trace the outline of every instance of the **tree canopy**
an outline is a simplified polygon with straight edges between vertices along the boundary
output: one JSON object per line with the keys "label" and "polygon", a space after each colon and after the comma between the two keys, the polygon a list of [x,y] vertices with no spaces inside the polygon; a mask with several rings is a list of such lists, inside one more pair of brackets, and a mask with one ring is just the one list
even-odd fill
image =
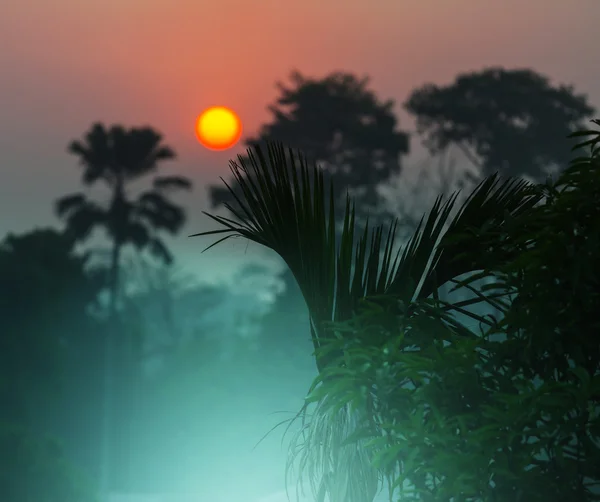
{"label": "tree canopy", "polygon": [[557,168],[564,168],[570,159],[568,148],[564,148],[566,136],[583,127],[583,120],[595,113],[584,95],[576,94],[573,87],[564,85],[553,86],[547,77],[528,69],[506,69],[499,67],[490,67],[478,72],[464,73],[458,75],[453,83],[445,86],[427,84],[413,91],[404,104],[405,109],[416,118],[418,133],[424,136],[424,144],[433,154],[441,151],[451,144],[459,146],[463,152],[480,169],[483,177],[498,171],[504,176],[527,177],[535,181],[542,181]]}
{"label": "tree canopy", "polygon": [[191,181],[181,176],[154,177],[151,189],[140,194],[135,201],[128,201],[125,189],[126,184],[137,179],[154,173],[161,162],[175,158],[175,153],[171,148],[162,144],[162,136],[150,127],[126,129],[118,124],[107,129],[101,124],[94,124],[82,141],[72,141],[68,151],[79,157],[83,169],[82,178],[84,185],[91,185],[101,180],[111,189],[112,203],[106,208],[88,199],[84,193],[78,193],[60,198],[55,205],[57,214],[66,220],[68,230],[77,240],[85,240],[96,227],[104,227],[111,238],[120,245],[131,243],[140,249],[146,248],[163,261],[170,262],[173,258],[165,245],[154,233],[163,230],[173,233],[179,231],[185,221],[184,211],[168,199],[167,195],[171,189],[191,189]]}
{"label": "tree canopy", "polygon": [[[0,380],[0,449],[3,453],[0,468],[0,496],[1,500],[37,501],[44,500],[93,501],[93,487],[81,472],[70,464],[60,441],[46,435],[49,429],[65,431],[77,423],[77,430],[85,429],[85,425],[77,422],[90,402],[81,402],[67,413],[60,413],[61,399],[78,386],[86,398],[95,389],[90,377],[96,365],[92,356],[103,327],[87,313],[106,284],[104,271],[89,269],[88,256],[75,253],[73,239],[55,229],[41,228],[19,235],[9,234],[0,245]],[[68,370],[79,363],[92,372],[77,372],[78,377],[86,376],[80,381],[69,380],[74,375]],[[63,419],[59,425],[46,413],[57,412]],[[90,439],[81,435],[77,438],[82,442]]]}
{"label": "tree canopy", "polygon": [[[177,234],[185,223],[186,215],[184,209],[171,201],[168,193],[173,190],[191,189],[192,182],[183,176],[155,176],[152,181],[152,187],[144,191],[132,201],[127,189],[132,182],[156,173],[164,161],[175,158],[175,152],[168,146],[164,144],[162,135],[150,127],[134,127],[128,129],[120,125],[114,125],[109,128],[100,123],[95,123],[81,140],[71,141],[67,151],[77,156],[83,169],[82,178],[84,186],[103,182],[110,190],[110,203],[104,204],[91,200],[82,192],[61,197],[55,204],[56,214],[66,222],[66,233],[77,242],[87,241],[94,229],[103,228],[108,235],[112,245],[110,269],[110,317],[116,328],[121,284],[119,276],[123,246],[133,245],[139,251],[147,250],[162,262],[169,264],[174,260],[170,251],[161,237],[162,232]],[[112,397],[110,383],[113,376],[114,357],[113,348],[117,329],[113,329],[106,337],[105,359],[106,385],[104,400],[105,423],[103,455],[102,491],[108,490],[110,417]],[[131,404],[131,399],[123,399],[118,408],[122,414],[120,419],[124,424],[130,414],[126,407]],[[119,354],[125,358],[125,374],[131,365],[122,349]],[[119,438],[119,445],[123,444],[127,438]],[[119,468],[116,473],[123,474],[125,468]]]}
{"label": "tree canopy", "polygon": [[[301,150],[307,158],[318,163],[323,170],[326,179],[335,179],[335,203],[343,211],[347,189],[353,192],[357,205],[357,214],[363,214],[363,207],[370,208],[376,206],[379,200],[375,187],[401,172],[401,157],[409,152],[409,139],[406,133],[397,129],[398,121],[392,109],[394,104],[392,100],[381,101],[369,86],[369,80],[347,72],[333,72],[320,79],[304,77],[299,71],[293,71],[290,77],[290,86],[280,82],[276,85],[280,94],[268,108],[272,115],[272,120],[261,128],[257,137],[249,138],[245,143],[251,147],[268,141],[282,142],[285,146]],[[224,187],[211,187],[209,192],[213,207],[233,200],[232,195]]]}
{"label": "tree canopy", "polygon": [[88,256],[75,254],[73,239],[53,229],[39,229],[20,235],[9,234],[0,245],[0,325],[2,349],[0,353],[0,368],[2,396],[13,404],[0,407],[3,413],[13,412],[15,420],[22,424],[28,421],[26,410],[16,401],[27,398],[33,386],[45,381],[47,391],[59,384],[64,359],[68,351],[82,341],[77,338],[91,329],[91,320],[85,312],[96,302],[98,295],[105,285],[105,273],[101,270],[91,271],[87,269]]}

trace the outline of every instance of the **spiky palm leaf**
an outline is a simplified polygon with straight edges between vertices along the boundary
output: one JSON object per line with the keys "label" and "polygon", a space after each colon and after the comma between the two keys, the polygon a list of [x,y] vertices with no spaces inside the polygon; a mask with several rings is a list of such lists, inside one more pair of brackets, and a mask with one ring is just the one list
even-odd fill
{"label": "spiky palm leaf", "polygon": [[[456,199],[456,193],[445,202],[439,197],[428,215],[422,219],[414,235],[401,252],[393,253],[397,220],[392,221],[387,233],[381,225],[369,230],[368,222],[356,245],[354,207],[348,196],[340,244],[336,246],[332,189],[329,185],[329,205],[328,209],[323,175],[316,165],[309,165],[301,154],[272,142],[266,148],[258,146],[248,151],[248,155],[230,163],[232,173],[243,194],[243,199],[223,180],[239,206],[225,205],[239,221],[204,213],[226,228],[199,233],[192,236],[229,234],[207,247],[204,251],[233,236],[243,236],[276,252],[286,263],[297,281],[308,307],[312,325],[312,336],[315,350],[322,346],[323,322],[348,320],[357,309],[359,300],[367,295],[394,294],[405,302],[431,295],[442,284],[464,273],[485,268],[485,256],[493,242],[479,241],[476,230],[491,225],[501,225],[504,219],[522,213],[540,200],[527,183],[510,181],[499,184],[496,175],[485,179],[474,191],[454,217],[450,218]],[[454,244],[450,237],[465,234],[473,235],[468,255],[464,254],[463,244]],[[317,360],[318,368],[322,369],[327,361]],[[443,235],[447,244],[438,246]]]}
{"label": "spiky palm leaf", "polygon": [[[336,246],[332,188],[330,184],[327,205],[323,174],[315,165],[309,165],[301,154],[272,143],[265,148],[258,146],[229,164],[238,187],[231,187],[223,180],[238,206],[225,205],[238,221],[204,213],[225,228],[200,233],[193,236],[228,234],[203,251],[233,236],[242,236],[271,249],[283,258],[297,281],[308,307],[318,369],[321,373],[337,355],[321,356],[327,322],[348,320],[355,312],[360,298],[390,293],[406,304],[435,294],[439,286],[463,274],[485,268],[490,252],[506,252],[499,243],[481,238],[479,230],[502,225],[505,219],[515,217],[537,204],[541,197],[525,182],[507,181],[501,184],[496,176],[485,179],[451,218],[458,194],[453,195],[444,202],[441,197],[437,199],[428,215],[424,216],[413,236],[394,256],[393,251],[397,220],[393,220],[386,233],[382,225],[369,230],[368,222],[355,246],[355,221],[353,204],[347,199],[341,242]],[[340,446],[352,423],[361,420],[346,408],[333,407],[333,413],[328,412],[324,402],[320,402],[311,424],[305,424],[303,432],[309,432],[302,452],[298,454],[301,470],[308,470],[313,489],[320,498],[327,492],[333,500],[372,500],[379,477],[364,454]],[[470,236],[468,253],[464,252],[465,235]],[[307,411],[304,407],[300,414],[305,419]],[[461,242],[452,239],[461,235]]]}

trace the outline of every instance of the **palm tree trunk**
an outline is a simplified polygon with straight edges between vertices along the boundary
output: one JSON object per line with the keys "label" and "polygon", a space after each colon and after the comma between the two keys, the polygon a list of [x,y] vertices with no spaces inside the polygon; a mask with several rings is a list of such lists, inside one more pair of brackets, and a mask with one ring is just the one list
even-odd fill
{"label": "palm tree trunk", "polygon": [[100,479],[100,488],[105,501],[106,500],[111,486],[111,441],[113,436],[112,432],[112,407],[113,397],[112,386],[113,380],[114,338],[118,329],[117,310],[119,283],[119,261],[122,244],[116,239],[113,245],[111,260],[110,279],[110,287],[111,291],[109,313],[109,328],[106,332],[105,339],[104,389],[103,390],[103,423]]}

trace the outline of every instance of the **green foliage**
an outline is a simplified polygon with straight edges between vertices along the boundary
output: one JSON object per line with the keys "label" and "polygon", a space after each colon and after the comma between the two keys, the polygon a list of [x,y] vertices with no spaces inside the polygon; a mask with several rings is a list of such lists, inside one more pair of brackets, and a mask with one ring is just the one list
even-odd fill
{"label": "green foliage", "polygon": [[68,355],[68,349],[78,342],[78,337],[92,329],[93,322],[86,314],[88,308],[94,305],[105,283],[103,271],[87,267],[88,256],[74,253],[74,240],[52,229],[39,229],[20,235],[8,235],[0,246],[0,275],[2,279],[0,295],[0,331],[3,335],[0,340],[0,399],[4,404],[1,413],[5,420],[10,411],[12,415],[11,420],[26,421],[24,398],[35,390],[56,391],[61,379],[63,367]]}
{"label": "green foliage", "polygon": [[[340,243],[336,243],[334,207],[331,196],[328,210],[325,201],[325,190],[322,172],[314,165],[310,166],[302,156],[279,145],[269,144],[266,149],[259,146],[230,166],[237,184],[236,188],[227,185],[238,206],[226,206],[237,220],[206,214],[225,228],[195,235],[229,234],[210,247],[234,235],[240,235],[272,249],[284,259],[298,283],[308,307],[311,320],[311,332],[318,370],[324,371],[338,355],[334,352],[321,352],[325,324],[332,321],[344,321],[352,318],[362,297],[385,294],[396,295],[405,306],[415,299],[423,299],[436,292],[438,287],[454,277],[483,268],[489,252],[489,241],[478,237],[484,230],[502,224],[504,219],[522,214],[539,201],[539,196],[528,188],[525,183],[509,181],[499,184],[495,176],[483,181],[451,218],[456,196],[444,202],[441,197],[437,199],[430,213],[423,218],[414,235],[402,250],[393,253],[395,220],[384,236],[384,228],[380,225],[369,231],[368,223],[355,247],[355,228],[354,209],[348,197]],[[361,476],[352,476],[353,483],[351,492],[357,500],[373,495],[375,477],[366,475],[369,469],[365,455],[341,455],[337,449],[339,430],[333,429],[332,435],[314,436],[320,444],[304,447],[300,459],[300,464],[328,465],[330,454],[336,467],[333,471],[323,470],[318,491],[345,490],[348,473],[360,472]],[[466,256],[461,253],[463,242],[456,246],[449,240],[443,248],[436,245],[443,236],[462,236],[474,230],[469,245],[472,253]],[[468,307],[484,300],[476,298],[460,306],[460,312],[468,312]],[[326,463],[313,462],[312,455],[318,455]],[[319,421],[322,427],[328,426],[326,421]],[[342,415],[349,411],[337,408]]]}
{"label": "green foliage", "polygon": [[39,431],[51,426],[47,416],[36,416],[44,410],[49,398],[54,399],[70,385],[67,368],[77,360],[77,349],[91,342],[99,326],[88,314],[88,309],[95,304],[98,295],[105,285],[105,275],[102,270],[92,269],[88,266],[88,256],[75,253],[73,239],[53,229],[38,229],[21,235],[8,235],[0,245],[0,334],[0,447],[2,464],[0,468],[0,499],[9,502],[46,502],[63,501],[82,502],[94,500],[92,487],[65,457],[58,440],[43,437]]}
{"label": "green foliage", "polygon": [[[553,196],[573,206],[562,215],[564,224],[579,206],[582,218],[594,209],[559,187],[570,176],[567,171],[556,184],[537,185],[493,175],[486,177],[459,208],[456,194],[437,200],[402,250],[394,251],[397,221],[358,233],[354,205],[347,196],[341,238],[336,234],[335,191],[319,168],[294,150],[270,142],[255,146],[231,165],[234,181],[223,189],[231,203],[224,204],[235,219],[206,214],[224,228],[195,235],[228,234],[213,245],[233,236],[242,236],[273,250],[285,261],[298,284],[309,310],[312,337],[319,374],[299,415],[300,430],[292,442],[290,469],[299,463],[300,472],[308,475],[313,492],[321,502],[328,495],[334,502],[371,500],[384,477],[395,488],[415,491],[414,500],[546,500],[554,496],[580,500],[586,494],[581,459],[561,461],[568,445],[552,443],[560,410],[567,413],[569,404],[585,402],[589,395],[570,396],[574,373],[570,369],[562,380],[549,375],[556,346],[546,342],[557,325],[539,323],[543,301],[537,303],[538,314],[532,317],[536,289],[544,285],[538,269],[551,262],[553,226],[560,210],[552,205]],[[458,79],[456,88],[443,90],[430,88],[412,101],[413,111],[422,117],[421,130],[430,129],[433,150],[454,143],[475,148],[485,175],[508,164],[510,174],[540,176],[546,166],[565,165],[567,156],[559,143],[593,109],[567,88],[554,89],[534,72],[492,70]],[[552,306],[558,309],[552,322],[565,323],[563,336],[569,336],[568,312],[584,315],[587,309],[568,309],[572,288],[588,281],[579,298],[594,307],[594,279],[579,273]],[[457,291],[475,293],[472,299],[452,302],[439,299],[440,287],[453,283]],[[488,319],[474,313],[476,305],[490,305],[504,315],[502,319]],[[571,233],[563,241],[565,257],[573,256]],[[585,237],[576,242],[590,247],[583,255],[594,253],[593,238]],[[588,318],[579,317],[570,334],[578,327],[582,338]],[[464,95],[468,102],[456,109],[454,98]],[[465,316],[479,325],[477,329],[466,325]],[[508,103],[516,90],[522,101]],[[530,350],[536,327],[538,334],[534,350]],[[591,216],[586,229],[595,231]],[[282,124],[293,120],[280,114]],[[533,363],[545,370],[530,370]],[[578,445],[588,441],[580,434]],[[560,430],[568,436],[569,426]]]}
{"label": "green foliage", "polygon": [[[237,187],[226,184],[238,206],[225,205],[238,221],[204,213],[225,228],[201,233],[194,236],[228,234],[207,249],[237,234],[276,251],[286,263],[297,281],[310,313],[313,343],[316,349],[320,347],[321,324],[332,320],[343,321],[351,317],[361,297],[384,294],[396,294],[406,303],[417,297],[426,297],[453,277],[481,268],[488,244],[484,239],[472,239],[470,245],[474,254],[456,259],[461,249],[449,243],[443,248],[435,247],[442,235],[462,235],[471,229],[487,228],[501,223],[507,215],[514,217],[536,204],[540,198],[522,183],[510,181],[500,184],[495,176],[481,183],[452,218],[457,194],[444,201],[439,197],[428,215],[422,219],[413,237],[404,248],[394,252],[396,219],[386,231],[382,225],[370,229],[368,222],[357,243],[354,205],[347,199],[340,242],[336,242],[334,205],[330,197],[328,208],[325,201],[326,190],[323,173],[315,164],[309,164],[302,155],[279,144],[268,144],[266,148],[258,146],[230,165]],[[324,367],[328,363],[317,357],[318,368]],[[331,184],[328,192],[334,193]]]}
{"label": "green foliage", "polygon": [[[590,157],[577,157],[555,183],[544,187],[545,203],[537,208],[523,221],[517,221],[508,229],[514,242],[524,248],[519,257],[501,269],[504,286],[519,292],[506,319],[506,331],[511,334],[519,330],[526,330],[528,335],[526,356],[532,373],[545,378],[550,376],[554,370],[566,375],[570,360],[593,375],[600,361],[600,347],[594,335],[600,329],[600,321],[597,314],[600,303],[600,265],[597,260],[600,244],[600,213],[598,207],[600,192],[599,160],[597,147],[599,131],[582,131],[593,139],[578,144],[574,149],[591,146]],[[553,348],[548,355],[542,353],[547,348]]]}
{"label": "green foliage", "polygon": [[[258,146],[230,165],[237,185],[226,185],[237,205],[225,205],[237,220],[206,214],[225,228],[195,235],[229,234],[206,249],[235,235],[239,235],[270,248],[282,257],[297,281],[310,313],[312,338],[319,372],[330,367],[338,354],[321,351],[325,327],[331,321],[343,322],[353,317],[358,308],[359,301],[366,296],[395,295],[404,306],[436,293],[440,286],[455,277],[484,268],[489,255],[490,242],[484,235],[486,230],[501,225],[508,218],[516,218],[540,201],[540,196],[523,182],[507,181],[499,184],[497,177],[490,177],[482,182],[452,216],[457,194],[445,201],[439,196],[430,212],[421,221],[414,235],[403,248],[393,253],[396,221],[384,233],[384,226],[377,226],[370,231],[368,223],[355,246],[355,222],[354,207],[348,196],[340,243],[336,242],[333,188],[329,187],[329,208],[326,204],[323,172],[306,161],[303,156],[278,144],[268,144],[266,148]],[[356,464],[323,471],[320,488],[331,494],[334,487],[344,487],[348,473],[361,472],[362,476],[353,476],[352,496],[357,500],[370,497],[373,492],[373,478],[364,474],[369,471],[364,454],[353,457]],[[323,446],[305,447],[299,463],[310,462],[313,455],[319,455],[323,459],[333,454],[335,464],[347,461],[336,448],[338,430],[321,442]],[[454,244],[450,238],[470,234],[470,255],[461,253],[464,243]],[[483,301],[481,297],[459,306],[461,312],[481,320],[466,308]],[[437,245],[443,235],[449,239],[444,247]],[[510,255],[510,249],[500,249],[502,253]],[[337,408],[342,415],[348,411]]]}
{"label": "green foliage", "polygon": [[[593,488],[600,479],[600,366],[598,332],[599,291],[600,213],[597,203],[600,194],[599,131],[586,131],[573,136],[593,136],[574,148],[591,146],[591,156],[576,158],[556,182],[535,187],[543,197],[537,205],[514,217],[508,217],[503,224],[447,237],[453,242],[471,243],[474,236],[493,244],[483,273],[495,280],[491,287],[478,292],[506,314],[499,323],[482,324],[479,334],[456,321],[454,306],[433,297],[414,300],[407,306],[394,295],[362,300],[356,316],[343,323],[335,322],[329,325],[331,336],[320,348],[340,355],[318,375],[300,415],[305,419],[309,405],[316,404],[311,425],[305,424],[292,445],[313,448],[324,443],[338,449],[341,457],[360,452],[361,462],[343,465],[323,462],[330,454],[291,455],[291,461],[313,462],[321,475],[346,468],[371,480],[384,476],[401,500],[461,501],[548,500],[600,500]],[[499,290],[513,301],[495,301],[489,293]],[[456,283],[458,288],[469,288],[480,274]],[[340,409],[353,418],[350,428]]]}

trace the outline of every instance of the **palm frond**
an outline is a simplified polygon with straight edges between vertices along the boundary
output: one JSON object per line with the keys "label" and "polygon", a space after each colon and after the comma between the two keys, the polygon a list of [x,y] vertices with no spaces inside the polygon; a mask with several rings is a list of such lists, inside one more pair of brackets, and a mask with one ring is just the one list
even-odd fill
{"label": "palm frond", "polygon": [[136,218],[140,218],[148,222],[151,226],[157,230],[165,230],[173,234],[178,232],[185,223],[185,211],[180,207],[172,203],[163,195],[159,191],[151,190],[142,193],[138,198],[136,204],[133,205],[133,214]]}
{"label": "palm frond", "polygon": [[174,159],[176,156],[175,152],[169,147],[161,144],[162,139],[162,135],[149,127],[143,127],[139,128],[133,128],[126,132],[125,136],[117,144],[122,143],[123,148],[117,148],[117,159],[119,164],[127,167],[124,173],[127,177],[134,178],[154,170],[161,161]]}
{"label": "palm frond", "polygon": [[67,234],[79,241],[86,240],[93,230],[99,226],[104,226],[108,228],[108,213],[103,209],[90,201],[67,214],[66,218]]}
{"label": "palm frond", "polygon": [[100,123],[95,123],[86,134],[83,141],[76,140],[71,142],[68,147],[68,152],[77,156],[80,160],[80,165],[84,168],[82,180],[87,185],[92,184],[101,178],[106,176],[106,169],[112,162],[112,158],[110,142],[108,132],[104,126]]}
{"label": "palm frond", "polygon": [[[102,123],[95,123],[81,141],[72,141],[68,148],[69,152],[79,157],[80,163],[84,168],[83,178],[84,184],[91,184],[99,179],[103,179],[113,187],[120,181],[137,178],[154,170],[161,161],[173,159],[177,156],[171,148],[161,143],[162,135],[149,127],[134,128],[128,129],[120,125],[114,125],[108,129]],[[185,179],[181,178],[179,182]]]}
{"label": "palm frond", "polygon": [[301,420],[301,426],[292,436],[290,444],[290,455],[286,463],[286,481],[295,477],[299,488],[307,478],[310,489],[316,500],[324,501],[326,493],[331,501],[372,501],[381,487],[382,476],[371,464],[367,448],[359,448],[347,439],[359,430],[364,430],[368,425],[365,421],[365,414],[349,406],[340,406],[347,395],[339,399],[330,394],[318,401],[313,411],[309,413],[306,407],[294,418]]}
{"label": "palm frond", "polygon": [[184,189],[188,190],[192,188],[192,182],[187,178],[180,176],[166,176],[164,177],[157,177],[153,180],[153,184],[154,188],[159,190],[168,189]]}
{"label": "palm frond", "polygon": [[[369,230],[368,222],[355,247],[355,213],[353,203],[347,198],[339,250],[336,245],[333,188],[329,183],[329,207],[327,211],[323,173],[315,164],[309,165],[303,155],[278,143],[267,143],[266,147],[258,145],[229,164],[237,186],[232,188],[223,180],[238,206],[225,205],[238,221],[204,213],[225,228],[201,233],[193,236],[228,234],[215,244],[233,236],[243,236],[276,252],[286,263],[297,281],[308,307],[312,323],[312,337],[315,348],[319,348],[323,322],[345,320],[353,315],[361,298],[385,293],[394,294],[408,302],[417,296],[428,296],[438,286],[458,275],[478,268],[481,264],[475,259],[459,261],[460,246],[451,247],[448,239],[448,250],[438,246],[441,238],[463,233],[488,225],[501,225],[504,218],[523,212],[538,201],[525,184],[508,181],[499,186],[496,176],[484,180],[462,206],[454,220],[449,220],[458,194],[454,194],[445,202],[439,197],[428,215],[422,219],[412,239],[394,255],[395,236],[398,220],[393,220],[384,238],[384,227],[380,225]],[[488,243],[477,243],[477,250],[483,250]],[[320,369],[327,363],[317,361]]]}
{"label": "palm frond", "polygon": [[66,220],[67,227],[66,234],[72,238],[78,240],[85,240],[96,226],[107,226],[109,219],[107,211],[89,199],[82,193],[77,193],[62,197],[55,202],[55,211],[58,216]]}
{"label": "palm frond", "polygon": [[151,254],[157,258],[161,260],[166,264],[169,265],[173,263],[173,257],[171,253],[166,246],[162,240],[157,237],[154,237],[150,239],[148,246]]}
{"label": "palm frond", "polygon": [[89,203],[84,193],[77,193],[73,194],[59,198],[55,203],[55,211],[57,216],[61,217],[67,213],[77,210],[83,206]]}
{"label": "palm frond", "polygon": [[230,162],[232,173],[243,194],[243,199],[223,180],[237,203],[238,209],[226,204],[227,209],[241,222],[203,212],[226,229],[202,233],[194,235],[208,235],[220,233],[229,233],[221,241],[235,235],[240,235],[272,249],[285,260],[296,280],[308,305],[313,320],[331,319],[334,301],[335,275],[335,223],[333,211],[333,200],[330,196],[329,212],[325,208],[325,194],[322,174],[315,165],[310,168],[303,157],[290,149],[286,149],[280,144],[268,144],[266,149],[260,146],[248,151],[247,157],[238,156],[238,162]]}
{"label": "palm frond", "polygon": [[126,237],[123,243],[128,242],[133,244],[136,248],[141,250],[147,246],[151,240],[150,233],[147,227],[139,222],[133,221],[128,223],[125,229],[124,234]]}
{"label": "palm frond", "polygon": [[[459,192],[452,194],[446,203],[442,204],[442,197],[438,197],[428,215],[424,226],[420,223],[415,233],[406,246],[398,271],[386,293],[401,295],[406,302],[418,297],[427,297],[442,285],[463,274],[485,269],[490,260],[491,253],[503,252],[508,254],[510,248],[501,246],[496,234],[487,230],[494,229],[502,229],[506,222],[515,218],[534,207],[543,198],[535,186],[525,181],[510,179],[501,182],[497,174],[484,179],[464,202],[454,217],[449,219]],[[422,282],[421,290],[417,289]]]}
{"label": "palm frond", "polygon": [[[404,247],[393,253],[397,220],[393,220],[386,233],[381,225],[369,230],[368,223],[355,245],[355,218],[353,205],[347,197],[340,246],[336,248],[332,197],[327,211],[323,176],[316,166],[309,166],[302,156],[277,144],[268,144],[265,152],[258,144],[248,156],[230,164],[236,184],[233,188],[224,184],[237,203],[237,208],[226,206],[239,221],[206,214],[225,228],[194,235],[227,235],[207,248],[237,234],[270,248],[284,259],[297,281],[308,305],[312,323],[312,334],[319,374],[303,408],[296,417],[302,420],[302,426],[292,442],[292,454],[288,468],[297,460],[301,472],[308,475],[314,495],[321,501],[327,493],[334,502],[372,500],[379,481],[378,472],[364,446],[348,448],[349,436],[360,431],[371,410],[353,412],[352,401],[357,394],[355,383],[344,373],[348,368],[340,357],[340,350],[345,357],[349,334],[341,330],[337,333],[342,343],[330,348],[327,357],[319,354],[328,321],[344,321],[353,315],[361,298],[379,295],[401,299],[406,304],[427,299],[443,284],[453,282],[469,289],[469,283],[475,279],[485,277],[490,267],[511,259],[519,250],[518,243],[509,241],[507,228],[540,203],[545,194],[540,187],[518,180],[502,180],[496,175],[485,178],[458,208],[456,192],[446,199],[439,197]],[[454,313],[467,314],[478,301],[503,308],[506,295],[485,293],[483,289],[474,299],[451,303],[440,302],[442,315],[433,316],[439,321],[433,328],[427,322],[422,326],[423,336],[443,337],[437,332],[450,329],[457,336],[473,339],[478,336],[453,318]],[[361,345],[361,350],[382,350],[374,343]],[[467,273],[473,274],[467,281],[457,279]],[[308,413],[308,404],[317,406],[313,413]],[[331,374],[343,377],[330,379]],[[488,289],[498,288],[493,283]]]}

